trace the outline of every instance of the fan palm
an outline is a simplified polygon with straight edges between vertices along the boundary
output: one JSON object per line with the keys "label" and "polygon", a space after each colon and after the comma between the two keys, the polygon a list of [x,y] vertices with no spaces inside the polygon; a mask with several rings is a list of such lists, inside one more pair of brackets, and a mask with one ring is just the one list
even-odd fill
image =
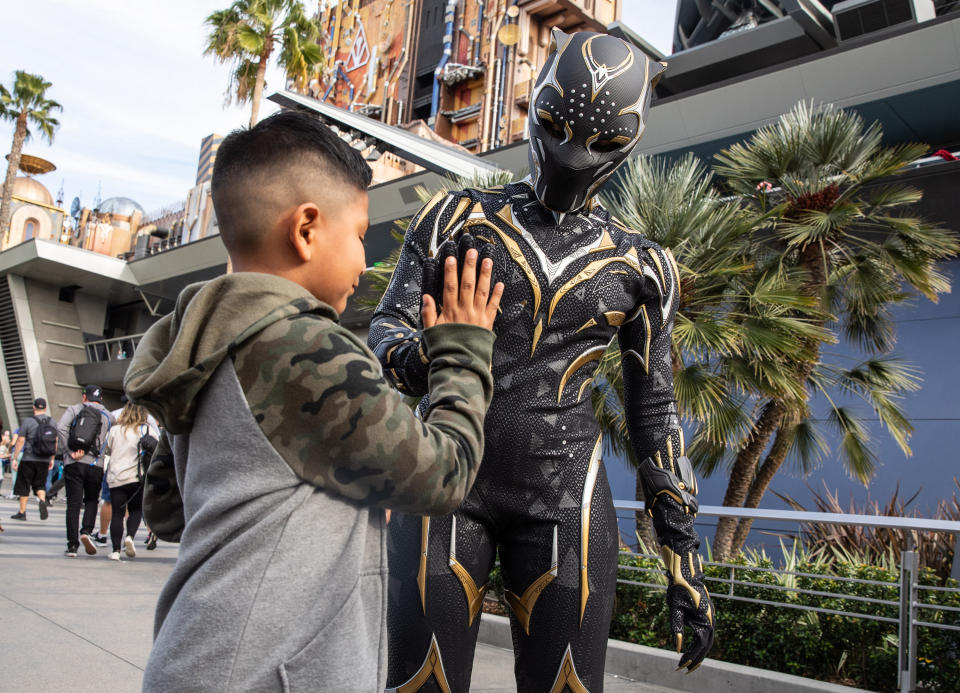
{"label": "fan palm", "polygon": [[297,89],[303,89],[314,71],[321,65],[324,57],[318,42],[319,28],[315,20],[309,18],[300,0],[235,0],[227,9],[215,11],[206,18],[205,23],[210,28],[204,55],[214,55],[221,63],[230,62],[233,69],[226,94],[228,103],[235,100],[239,104],[252,101],[250,127],[256,125],[265,82],[265,72],[271,58],[279,49],[278,62]]}
{"label": "fan palm", "polygon": [[[801,291],[823,315],[816,325],[839,333],[870,352],[888,351],[896,340],[889,307],[909,296],[903,285],[936,302],[938,293],[949,290],[949,281],[937,267],[937,261],[954,255],[960,247],[954,235],[907,213],[907,207],[921,199],[920,190],[884,181],[927,152],[924,144],[882,145],[882,130],[877,123],[867,127],[858,115],[828,106],[817,108],[802,102],[775,123],[760,129],[747,141],[718,153],[716,170],[747,211],[764,220],[752,239],[757,251],[772,257],[783,271],[801,274]],[[822,340],[808,339],[803,357],[791,360],[785,373],[801,387],[801,396],[792,400],[768,397],[733,465],[723,505],[756,507],[798,436],[803,437],[810,397],[817,388]],[[886,369],[884,377],[870,384],[869,403],[906,452],[910,426],[894,402],[897,395],[914,385],[903,369]],[[845,410],[833,407],[830,414],[843,435],[840,459],[855,477],[866,483],[875,469],[862,425]],[[735,520],[720,520],[713,549],[720,559],[730,555],[746,535],[750,523],[743,520],[737,533]],[[774,442],[758,474],[758,463],[772,437]]]}
{"label": "fan palm", "polygon": [[0,84],[0,118],[14,122],[15,126],[12,146],[8,157],[8,165],[0,205],[0,238],[5,244],[8,240],[11,203],[14,183],[21,159],[23,145],[31,136],[30,126],[36,127],[47,141],[52,143],[55,131],[59,126],[59,121],[52,115],[56,111],[61,111],[62,107],[57,102],[47,98],[46,92],[53,85],[41,76],[18,70],[15,74],[12,89]]}

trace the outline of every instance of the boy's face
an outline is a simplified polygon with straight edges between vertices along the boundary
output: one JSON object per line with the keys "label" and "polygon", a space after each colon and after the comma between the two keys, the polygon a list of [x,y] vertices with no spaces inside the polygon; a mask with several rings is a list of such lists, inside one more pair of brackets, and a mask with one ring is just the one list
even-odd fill
{"label": "boy's face", "polygon": [[366,267],[365,251],[363,242],[368,228],[368,194],[358,190],[335,209],[330,211],[316,237],[315,251],[312,255],[308,290],[317,298],[327,303],[339,313],[344,311],[349,296],[353,294]]}

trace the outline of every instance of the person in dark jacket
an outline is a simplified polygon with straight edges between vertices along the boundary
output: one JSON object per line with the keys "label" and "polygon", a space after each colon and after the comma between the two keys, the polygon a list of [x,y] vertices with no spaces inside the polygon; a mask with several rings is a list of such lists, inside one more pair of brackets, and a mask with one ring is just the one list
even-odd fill
{"label": "person in dark jacket", "polygon": [[[98,503],[103,477],[103,467],[102,452],[108,431],[114,420],[110,413],[102,404],[102,391],[100,386],[91,384],[85,387],[80,403],[74,404],[67,409],[58,422],[59,443],[64,452],[64,474],[67,497],[66,527],[67,545],[65,557],[76,557],[81,542],[88,555],[96,555],[97,547],[91,535],[95,527]],[[95,439],[87,450],[72,450],[68,444],[71,426],[76,418],[87,407],[97,410],[101,417],[101,424]],[[81,506],[83,511],[82,526],[80,518]]]}

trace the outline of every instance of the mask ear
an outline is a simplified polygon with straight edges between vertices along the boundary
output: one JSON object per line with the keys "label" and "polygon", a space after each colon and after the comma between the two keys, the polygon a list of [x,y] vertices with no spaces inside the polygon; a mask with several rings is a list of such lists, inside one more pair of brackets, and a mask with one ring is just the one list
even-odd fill
{"label": "mask ear", "polygon": [[663,76],[668,66],[667,62],[662,61],[658,62],[652,62],[651,67],[651,86],[655,88]]}
{"label": "mask ear", "polygon": [[547,57],[548,57],[563,47],[570,39],[572,37],[556,27],[551,30],[551,39]]}

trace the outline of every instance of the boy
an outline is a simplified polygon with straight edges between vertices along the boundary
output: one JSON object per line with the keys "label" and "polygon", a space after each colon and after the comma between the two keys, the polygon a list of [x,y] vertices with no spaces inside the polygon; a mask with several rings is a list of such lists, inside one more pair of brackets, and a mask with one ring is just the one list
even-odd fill
{"label": "boy", "polygon": [[[172,513],[182,512],[181,548],[176,566],[158,601],[154,646],[144,676],[144,691],[384,690],[386,674],[386,560],[384,507],[433,514],[455,509],[473,483],[482,454],[483,417],[491,395],[492,327],[503,286],[490,290],[491,263],[484,261],[478,279],[476,251],[471,252],[458,288],[455,258],[446,267],[442,314],[429,298],[424,307],[424,357],[430,361],[432,408],[421,422],[385,381],[375,358],[362,341],[336,322],[366,265],[362,241],[368,225],[366,189],[372,175],[362,157],[312,116],[282,111],[249,130],[232,132],[220,145],[211,184],[220,232],[236,273],[184,289],[173,312],[148,330],[134,357],[124,385],[129,398],[152,409],[168,432],[151,466],[145,498],[148,523],[167,539]],[[171,455],[175,479],[157,477]]]}

